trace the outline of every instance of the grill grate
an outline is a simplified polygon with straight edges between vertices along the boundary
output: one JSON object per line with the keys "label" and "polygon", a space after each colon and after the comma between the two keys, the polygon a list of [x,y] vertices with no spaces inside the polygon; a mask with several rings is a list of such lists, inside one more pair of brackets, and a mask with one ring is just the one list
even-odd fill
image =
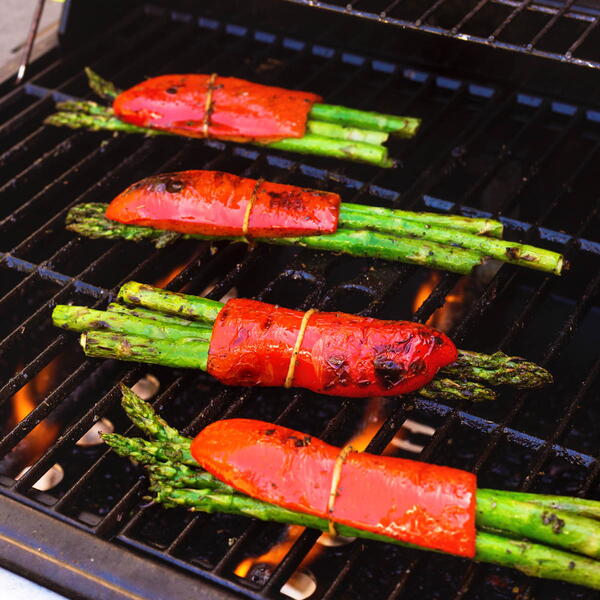
{"label": "grill grate", "polygon": [[[482,485],[599,497],[598,396],[600,366],[593,337],[600,320],[598,304],[600,243],[591,237],[598,228],[598,203],[594,184],[600,137],[600,115],[585,106],[556,101],[506,87],[446,77],[326,45],[346,27],[339,21],[311,38],[300,19],[285,32],[252,11],[242,14],[225,7],[197,19],[149,5],[115,24],[110,31],[70,53],[34,66],[29,82],[0,99],[2,125],[0,241],[1,294],[0,365],[5,383],[0,390],[0,411],[8,416],[13,395],[54,361],[60,374],[38,406],[0,439],[0,456],[11,459],[28,433],[47,418],[60,422],[60,436],[17,482],[12,471],[0,476],[0,494],[70,525],[59,534],[70,540],[85,532],[108,541],[124,560],[134,552],[174,568],[168,577],[185,588],[182,573],[198,575],[254,598],[281,598],[280,589],[317,539],[316,532],[305,531],[265,583],[251,583],[232,574],[236,564],[276,537],[281,527],[217,515],[193,515],[142,505],[145,484],[138,470],[99,446],[83,450],[74,445],[100,415],[109,418],[121,433],[129,426],[119,406],[118,383],[134,384],[148,368],[84,358],[74,338],[49,326],[50,309],[57,303],[71,302],[103,307],[121,283],[131,279],[168,282],[168,288],[198,294],[213,286],[207,297],[218,299],[235,286],[242,295],[299,308],[310,307],[424,321],[447,300],[460,278],[444,273],[420,308],[411,306],[417,288],[430,274],[424,269],[287,248],[227,246],[184,242],[160,251],[144,245],[77,239],[62,228],[67,208],[81,202],[106,201],[130,183],[153,172],[191,168],[211,168],[340,192],[345,201],[496,216],[503,219],[511,236],[566,252],[574,267],[561,279],[504,266],[482,286],[450,333],[460,346],[488,351],[499,349],[541,362],[555,373],[558,385],[545,392],[504,392],[496,405],[449,405],[414,397],[389,406],[389,415],[368,450],[381,453],[408,417],[437,427],[420,458],[476,471]],[[81,70],[85,63],[125,87],[145,76],[174,70],[228,73],[262,82],[317,91],[335,102],[424,117],[424,129],[414,141],[395,140],[390,151],[403,165],[392,171],[316,158],[304,159],[220,142],[122,137],[45,128],[40,121],[53,110],[53,99],[88,94]],[[417,594],[450,598],[505,598],[513,588],[547,598],[593,597],[579,588],[528,579],[515,572],[371,542],[328,550],[311,565],[320,583],[314,598],[410,598]],[[225,389],[203,374],[152,368],[163,386],[155,404],[170,422],[192,434],[214,419],[239,415],[272,420],[342,445],[359,422],[365,404],[291,391]],[[57,461],[66,469],[64,481],[44,494],[31,487]]]}
{"label": "grill grate", "polygon": [[415,0],[286,0],[293,3],[378,22],[384,24],[410,29],[534,56],[551,59],[596,69],[600,67],[599,40],[600,6],[593,2],[587,4],[570,0],[547,1],[523,0],[468,0],[456,2],[449,0],[430,0],[426,3]]}

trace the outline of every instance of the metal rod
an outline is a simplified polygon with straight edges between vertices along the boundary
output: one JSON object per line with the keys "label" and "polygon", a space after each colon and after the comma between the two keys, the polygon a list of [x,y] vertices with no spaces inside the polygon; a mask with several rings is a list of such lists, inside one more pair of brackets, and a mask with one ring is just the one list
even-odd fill
{"label": "metal rod", "polygon": [[17,84],[21,83],[25,76],[31,57],[35,40],[41,19],[45,2],[45,0],[38,0],[31,22],[26,42],[23,51],[15,82]]}

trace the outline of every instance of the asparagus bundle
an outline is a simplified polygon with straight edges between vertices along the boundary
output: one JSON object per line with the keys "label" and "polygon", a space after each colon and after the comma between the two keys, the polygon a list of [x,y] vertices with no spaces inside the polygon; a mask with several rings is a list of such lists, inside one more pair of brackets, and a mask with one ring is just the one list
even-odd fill
{"label": "asparagus bundle", "polygon": [[[300,97],[303,93],[271,88],[237,80],[255,96],[260,109],[254,118],[248,97],[228,117],[228,125],[244,129],[261,122],[273,108],[273,98],[280,100],[284,98],[280,115],[275,115],[276,127],[272,126],[258,136],[233,135],[224,128],[215,127],[216,109],[229,110],[230,97],[215,99],[215,90],[219,90],[229,82],[219,85],[204,76],[164,76],[142,83],[124,93],[109,82],[104,80],[90,69],[85,69],[91,89],[103,99],[114,102],[113,107],[78,100],[57,103],[58,111],[44,121],[49,125],[149,135],[186,135],[194,137],[212,137],[245,141],[275,149],[365,162],[387,168],[395,165],[384,145],[390,134],[406,138],[414,137],[419,127],[420,119],[359,110],[314,102],[320,97],[310,94]],[[161,97],[158,108],[165,113],[160,121],[150,124],[148,118],[140,119],[139,114],[156,114],[157,93]],[[281,137],[281,123],[291,121],[294,126],[284,131],[294,132],[290,137]],[[136,107],[135,119],[124,120],[133,111],[127,110],[133,102]],[[188,103],[188,118],[184,118],[181,107]],[[168,115],[171,109],[176,117]],[[169,118],[169,126],[163,124]],[[242,125],[237,125],[240,116]],[[292,103],[286,102],[292,96]]]}
{"label": "asparagus bundle", "polygon": [[[65,221],[68,229],[86,237],[150,241],[160,248],[180,238],[249,241],[280,245],[291,245],[415,264],[465,274],[489,258],[559,275],[563,268],[563,255],[540,248],[499,239],[504,228],[499,221],[431,213],[422,213],[343,203],[336,194],[253,180],[215,171],[186,171],[149,177],[129,187],[109,204],[95,203],[76,205],[69,212]],[[232,193],[241,206],[249,205],[244,223],[238,208],[231,209]]]}
{"label": "asparagus bundle", "polygon": [[[144,362],[173,367],[207,370],[214,323],[222,311],[224,304],[200,297],[176,293],[129,281],[121,287],[118,296],[121,303],[110,303],[106,312],[83,307],[60,305],[54,309],[52,317],[55,326],[82,333],[81,344],[86,355]],[[495,392],[486,386],[505,385],[527,388],[539,387],[553,382],[550,373],[536,364],[498,352],[490,355],[459,350],[457,355],[451,341],[437,331],[433,333],[440,338],[433,341],[433,346],[455,354],[456,361],[444,366],[435,376],[416,381],[407,391],[415,390],[424,397],[445,400],[489,401],[496,398]],[[323,389],[322,393],[347,395],[352,388],[347,380],[338,387],[330,386]],[[405,393],[397,387],[386,387],[385,382],[377,388],[379,395]],[[374,362],[380,373],[389,364],[396,365],[389,354],[384,362],[375,357]],[[344,374],[348,378],[356,358],[349,350]],[[232,351],[228,359],[237,362],[229,369],[232,374],[242,363]],[[361,385],[357,395],[373,395],[368,386]],[[378,349],[386,341],[382,338],[372,339],[373,346]],[[418,375],[423,374],[426,367],[424,359],[419,359]],[[248,322],[243,325],[248,340],[252,339]],[[410,379],[411,366],[401,373],[405,380]],[[290,361],[287,352],[282,350],[284,366]],[[313,351],[311,360],[316,364],[320,361]],[[403,359],[404,350],[399,350],[398,362]],[[220,342],[214,342],[212,348],[215,353]],[[252,385],[239,379],[237,385]],[[417,351],[417,343],[412,343],[411,351]],[[270,332],[273,341],[278,334]],[[264,353],[259,348],[258,357]],[[219,376],[214,368],[212,373]]]}
{"label": "asparagus bundle", "polygon": [[[475,560],[513,568],[531,576],[564,581],[600,590],[600,502],[583,499],[482,489],[476,492],[476,515]],[[123,407],[131,420],[152,441],[113,434],[102,435],[108,445],[119,454],[144,465],[150,478],[151,498],[167,507],[185,507],[192,511],[229,513],[258,519],[308,527],[323,531],[331,529],[329,520],[305,513],[287,509],[243,494],[200,468],[190,452],[191,439],[184,437],[155,413],[151,407],[123,385]],[[387,536],[337,523],[336,530],[340,535],[380,541],[411,547],[417,547]]]}

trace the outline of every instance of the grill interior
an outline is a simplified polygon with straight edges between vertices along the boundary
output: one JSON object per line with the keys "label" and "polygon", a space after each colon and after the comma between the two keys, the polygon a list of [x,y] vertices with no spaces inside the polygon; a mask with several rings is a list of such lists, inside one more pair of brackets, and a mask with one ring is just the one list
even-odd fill
{"label": "grill interior", "polygon": [[[341,445],[356,431],[367,401],[329,398],[298,391],[227,389],[202,373],[85,359],[74,336],[51,327],[50,311],[58,302],[104,307],[122,283],[131,279],[219,299],[234,287],[240,295],[297,308],[315,307],[389,318],[425,321],[455,293],[460,276],[443,273],[417,307],[414,296],[431,273],[423,268],[296,249],[182,242],[159,252],[149,245],[81,239],[64,230],[64,215],[74,203],[106,201],[138,178],[170,170],[213,169],[338,192],[345,201],[502,218],[509,237],[564,252],[572,266],[561,279],[507,266],[481,274],[449,332],[460,347],[488,352],[500,349],[539,362],[553,372],[557,384],[541,392],[502,390],[499,401],[490,405],[444,404],[415,396],[385,403],[386,419],[367,450],[381,453],[408,417],[437,429],[433,437],[416,436],[424,448],[419,459],[475,471],[481,486],[600,498],[598,442],[600,432],[598,358],[600,258],[597,175],[600,140],[600,112],[574,98],[560,100],[507,84],[456,77],[392,60],[386,52],[359,53],[358,47],[378,48],[371,28],[355,21],[280,3],[182,3],[178,12],[147,3],[113,22],[111,28],[71,50],[57,48],[37,61],[26,84],[13,90],[5,83],[1,100],[0,311],[0,414],[5,425],[0,442],[0,499],[33,509],[30,520],[49,515],[63,522],[58,536],[84,544],[87,533],[107,541],[118,557],[151,557],[147,567],[168,565],[174,582],[194,574],[252,598],[279,598],[281,588],[317,539],[317,532],[305,531],[273,571],[243,580],[232,573],[243,558],[262,554],[281,534],[283,527],[222,515],[196,515],[144,505],[145,482],[138,469],[100,446],[82,447],[74,444],[100,416],[110,419],[118,432],[130,431],[119,405],[118,383],[132,384],[149,372],[162,383],[154,404],[170,423],[192,434],[216,419],[236,416],[271,420]],[[307,158],[216,141],[124,137],[43,127],[42,119],[53,111],[54,100],[69,96],[90,97],[82,70],[86,64],[124,88],[146,76],[172,72],[219,72],[270,84],[318,92],[329,102],[424,118],[422,130],[415,140],[393,140],[390,153],[402,166],[391,171],[316,157]],[[319,584],[313,598],[514,598],[591,598],[594,593],[572,586],[530,579],[518,572],[376,543],[356,542],[323,551],[310,567]],[[55,440],[38,454],[29,472],[15,480],[39,423],[55,431]],[[12,416],[15,395],[33,380],[42,402],[16,425]],[[44,493],[31,486],[57,462],[66,472],[60,485]],[[542,13],[564,19],[581,14],[568,5]],[[52,586],[73,593],[63,567]],[[515,3],[479,2],[476,6],[516,10]],[[533,3],[519,3],[520,9],[533,12]],[[346,11],[359,10],[362,2],[352,2]]]}

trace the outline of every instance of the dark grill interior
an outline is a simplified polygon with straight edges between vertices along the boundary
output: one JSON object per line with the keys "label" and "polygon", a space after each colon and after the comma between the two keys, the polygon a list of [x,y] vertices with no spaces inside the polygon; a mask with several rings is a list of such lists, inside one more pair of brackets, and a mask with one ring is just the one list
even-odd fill
{"label": "dark grill interior", "polygon": [[[58,331],[50,323],[50,311],[57,302],[103,307],[123,282],[133,279],[218,299],[235,287],[241,295],[298,308],[317,307],[389,318],[426,320],[455,293],[460,277],[442,273],[424,301],[413,306],[418,288],[430,278],[427,269],[294,249],[180,242],[160,252],[148,245],[80,239],[63,229],[67,208],[82,202],[107,201],[133,181],[153,173],[191,168],[214,169],[339,192],[345,201],[501,217],[510,237],[564,252],[573,266],[561,279],[507,266],[485,272],[472,282],[463,313],[449,331],[461,348],[513,353],[541,363],[554,372],[556,384],[543,392],[502,391],[499,402],[487,405],[448,405],[414,396],[385,403],[387,419],[368,448],[381,453],[407,418],[435,427],[434,437],[417,436],[422,460],[477,471],[481,486],[578,495],[599,499],[600,363],[598,356],[600,257],[597,174],[600,140],[600,112],[573,99],[559,101],[507,85],[457,78],[342,47],[351,26],[338,15],[312,14],[281,2],[269,13],[237,3],[202,4],[199,19],[183,11],[173,13],[151,4],[115,20],[110,30],[69,51],[57,49],[34,64],[27,84],[12,91],[6,83],[1,101],[0,308],[0,412],[6,425],[0,443],[0,494],[67,523],[60,535],[77,541],[84,531],[110,541],[117,556],[145,555],[172,567],[172,579],[194,573],[254,598],[275,598],[319,535],[307,530],[272,572],[244,580],[232,573],[243,558],[262,554],[281,534],[283,527],[226,516],[187,513],[144,505],[145,482],[139,470],[100,446],[82,447],[74,444],[100,416],[112,420],[118,432],[128,431],[128,423],[119,406],[118,383],[134,384],[145,372],[154,374],[162,385],[155,404],[170,423],[192,433],[218,418],[241,416],[272,420],[342,445],[357,430],[367,402],[323,397],[296,391],[227,389],[200,373],[85,359],[75,336]],[[124,137],[43,127],[42,122],[62,96],[90,97],[81,68],[86,64],[124,88],[146,76],[177,71],[218,72],[322,94],[328,102],[423,117],[423,129],[415,140],[393,140],[390,152],[402,165],[391,171],[319,158],[284,154],[213,141]],[[573,586],[531,579],[517,572],[383,544],[358,542],[324,550],[310,567],[319,582],[314,598],[442,598],[592,598],[594,593]],[[54,439],[24,476],[15,481],[38,423],[56,429]],[[42,402],[16,425],[12,415],[15,394],[33,380]],[[66,471],[62,483],[45,493],[31,487],[56,462]],[[369,27],[352,39],[353,46],[371,44]],[[513,10],[513,3],[479,2],[483,6]],[[571,8],[543,13],[567,20]]]}

